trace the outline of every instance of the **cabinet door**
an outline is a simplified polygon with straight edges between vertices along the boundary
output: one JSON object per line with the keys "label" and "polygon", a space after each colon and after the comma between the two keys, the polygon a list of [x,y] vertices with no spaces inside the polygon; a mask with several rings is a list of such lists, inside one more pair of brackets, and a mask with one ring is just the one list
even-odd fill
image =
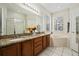
{"label": "cabinet door", "polygon": [[27,40],[29,41],[22,42],[22,56],[32,56],[33,54],[33,45],[32,40]]}
{"label": "cabinet door", "polygon": [[2,49],[2,55],[5,56],[16,56],[20,55],[20,51],[21,53],[20,49],[20,45],[18,43],[16,44],[12,44],[14,45],[7,46],[3,48]]}
{"label": "cabinet door", "polygon": [[48,35],[46,36],[46,40],[47,42],[46,41],[47,47],[50,46],[50,35]]}
{"label": "cabinet door", "polygon": [[43,48],[46,48],[46,36],[43,36]]}
{"label": "cabinet door", "polygon": [[0,49],[0,57],[1,55],[1,47]]}

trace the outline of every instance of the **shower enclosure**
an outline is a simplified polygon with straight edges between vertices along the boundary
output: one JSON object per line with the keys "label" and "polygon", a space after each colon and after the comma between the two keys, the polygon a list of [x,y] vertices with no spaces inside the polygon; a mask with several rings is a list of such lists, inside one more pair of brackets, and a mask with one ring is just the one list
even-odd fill
{"label": "shower enclosure", "polygon": [[77,16],[76,19],[76,40],[78,44],[78,56],[79,54],[79,16]]}

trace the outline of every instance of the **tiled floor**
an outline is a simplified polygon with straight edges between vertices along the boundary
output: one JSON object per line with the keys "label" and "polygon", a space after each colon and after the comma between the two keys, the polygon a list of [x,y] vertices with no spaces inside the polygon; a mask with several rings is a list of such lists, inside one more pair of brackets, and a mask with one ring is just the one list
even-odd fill
{"label": "tiled floor", "polygon": [[63,47],[50,47],[46,48],[43,52],[38,55],[39,56],[78,56],[78,54],[74,51],[69,48]]}

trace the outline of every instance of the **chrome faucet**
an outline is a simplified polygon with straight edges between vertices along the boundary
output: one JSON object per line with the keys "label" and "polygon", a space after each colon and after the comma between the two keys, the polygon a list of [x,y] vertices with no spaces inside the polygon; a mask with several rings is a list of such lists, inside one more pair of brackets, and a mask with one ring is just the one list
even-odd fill
{"label": "chrome faucet", "polygon": [[14,30],[14,38],[18,38],[20,36],[16,34],[15,27]]}

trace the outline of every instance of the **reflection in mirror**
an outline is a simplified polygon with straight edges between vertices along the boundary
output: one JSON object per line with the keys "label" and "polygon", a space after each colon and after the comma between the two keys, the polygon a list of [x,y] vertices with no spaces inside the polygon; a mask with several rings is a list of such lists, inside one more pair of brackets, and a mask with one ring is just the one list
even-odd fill
{"label": "reflection in mirror", "polygon": [[1,4],[6,7],[3,8],[3,6],[0,10],[0,34],[2,35],[6,35],[17,34],[28,33],[27,27],[28,28],[32,27],[30,28],[36,27],[36,29],[37,31],[35,32],[42,32],[47,30],[45,29],[49,30],[49,22],[47,21],[48,17],[44,17],[44,15],[48,15],[46,14],[41,15],[41,16],[34,13],[30,11],[29,11],[17,6],[18,5],[10,4],[11,5],[7,4]]}
{"label": "reflection in mirror", "polygon": [[6,24],[7,12],[7,8],[2,8],[1,6],[0,11],[0,17],[1,21],[0,25],[1,35],[6,35]]}
{"label": "reflection in mirror", "polygon": [[14,20],[12,19],[7,19],[6,24],[7,22],[6,33],[8,35],[14,34]]}
{"label": "reflection in mirror", "polygon": [[18,13],[14,11],[8,10],[8,12],[7,16],[8,14],[7,19],[8,17],[7,22],[7,26],[6,31],[7,29],[7,35],[16,34],[20,34],[24,33],[25,29],[25,22],[26,18],[25,20],[25,15],[20,13]]}
{"label": "reflection in mirror", "polygon": [[20,34],[24,33],[25,28],[24,27],[24,20],[22,19],[14,19],[14,26],[15,34]]}
{"label": "reflection in mirror", "polygon": [[38,30],[39,27],[41,27],[42,23],[42,21],[39,16],[33,15],[28,15],[27,17],[27,21],[26,32],[28,33],[33,32],[32,28],[36,28],[36,32],[40,32],[42,30],[40,29]]}
{"label": "reflection in mirror", "polygon": [[[19,13],[19,12],[15,12],[16,11],[10,10],[10,9],[7,9],[6,12],[7,14],[6,14],[6,20],[4,24],[6,24],[6,25],[3,25],[6,28],[4,29],[6,31],[4,35],[12,35],[12,34],[22,34],[22,33],[27,33],[27,29],[25,28],[30,27],[31,25],[38,25],[39,24],[41,27],[42,23],[41,22],[43,21],[40,19],[40,17],[36,15],[26,15],[27,14]],[[0,22],[1,22],[0,24],[0,33],[2,29],[1,29],[2,27],[1,27],[1,23],[3,23],[1,22],[2,20],[0,15],[0,19],[1,19]],[[2,15],[1,13],[3,12],[1,11],[1,13],[0,14]],[[4,31],[3,32],[4,32]],[[0,34],[1,34],[1,33]]]}

